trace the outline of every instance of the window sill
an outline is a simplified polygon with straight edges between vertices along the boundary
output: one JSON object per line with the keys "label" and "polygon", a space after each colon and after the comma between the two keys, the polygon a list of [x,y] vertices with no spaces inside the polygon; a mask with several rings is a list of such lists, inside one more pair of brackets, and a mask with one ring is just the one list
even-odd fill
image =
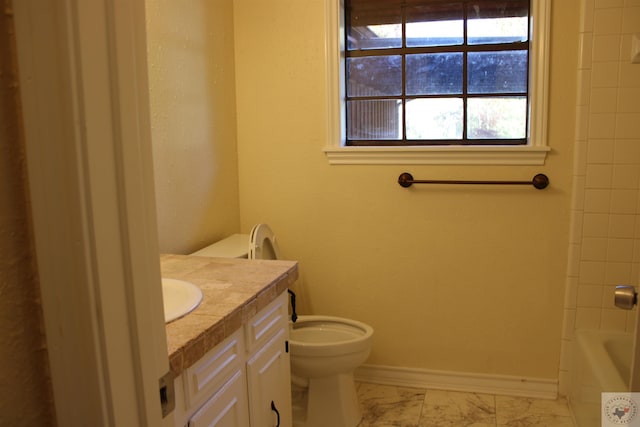
{"label": "window sill", "polygon": [[328,147],[323,150],[326,154],[330,165],[405,165],[409,164],[438,165],[544,165],[547,153],[551,150],[548,146],[539,147],[525,146],[475,146],[471,147],[453,146],[436,146],[422,147],[413,146],[409,147]]}

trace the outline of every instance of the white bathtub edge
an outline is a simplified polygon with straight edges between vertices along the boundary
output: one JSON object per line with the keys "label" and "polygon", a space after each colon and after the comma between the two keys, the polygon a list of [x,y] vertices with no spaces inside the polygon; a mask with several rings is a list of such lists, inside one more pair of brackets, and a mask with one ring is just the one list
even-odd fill
{"label": "white bathtub edge", "polygon": [[480,374],[398,367],[394,367],[378,365],[363,365],[356,370],[354,374],[356,381],[405,387],[435,389],[451,391],[471,392],[545,399],[556,399],[558,395],[558,380],[498,375]]}
{"label": "white bathtub edge", "polygon": [[569,407],[577,425],[585,427],[600,427],[602,414],[601,401],[603,392],[623,392],[629,389],[604,346],[612,339],[618,339],[622,337],[630,338],[630,334],[625,332],[601,330],[575,329],[570,382],[568,393]]}
{"label": "white bathtub edge", "polygon": [[619,375],[618,371],[613,362],[606,352],[602,342],[604,336],[625,336],[630,335],[625,332],[577,329],[575,332],[576,341],[583,351],[582,354],[594,370],[593,373],[598,379],[602,387],[602,391],[619,392],[628,390],[627,381]]}

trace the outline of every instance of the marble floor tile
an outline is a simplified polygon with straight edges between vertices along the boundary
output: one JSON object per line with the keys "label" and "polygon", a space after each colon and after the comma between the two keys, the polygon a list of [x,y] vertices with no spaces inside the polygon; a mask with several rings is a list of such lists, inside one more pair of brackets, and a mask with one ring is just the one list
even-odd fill
{"label": "marble floor tile", "polygon": [[477,393],[468,393],[361,383],[358,386],[358,395],[363,411],[363,418],[358,427],[575,427],[567,403],[564,399],[553,400],[524,398]]}
{"label": "marble floor tile", "polygon": [[500,396],[496,396],[496,406],[497,426],[520,427],[540,426],[557,427],[571,427],[574,425],[572,419],[566,400],[562,399],[554,400],[534,399],[518,397]]}
{"label": "marble floor tile", "polygon": [[409,388],[361,383],[357,390],[360,403],[363,410],[363,418],[358,427],[418,427],[425,394],[425,389],[419,389]]}
{"label": "marble floor tile", "polygon": [[442,426],[452,426],[496,427],[495,398],[493,395],[474,393],[465,393],[448,391],[432,390],[427,390],[423,407],[419,427]]}

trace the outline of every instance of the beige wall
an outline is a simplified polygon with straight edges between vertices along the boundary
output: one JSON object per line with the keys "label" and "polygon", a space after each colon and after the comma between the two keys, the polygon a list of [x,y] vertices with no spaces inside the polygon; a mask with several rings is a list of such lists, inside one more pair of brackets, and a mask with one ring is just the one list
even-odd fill
{"label": "beige wall", "polygon": [[238,188],[233,40],[232,0],[190,1],[188,5],[168,0],[147,1],[147,20],[152,137],[160,250],[166,253],[189,253],[211,242],[237,232],[239,227]]}
{"label": "beige wall", "polygon": [[0,425],[23,426],[47,426],[54,425],[51,388],[47,362],[47,356],[34,257],[26,181],[24,145],[19,108],[19,90],[16,66],[14,25],[10,0],[3,0],[0,5],[4,12],[0,17],[0,255],[0,346]]}
{"label": "beige wall", "polygon": [[[297,286],[302,311],[349,317],[367,322],[376,329],[370,364],[557,379],[567,255],[575,108],[575,74],[578,40],[578,0],[555,1],[552,8],[551,77],[549,141],[552,151],[544,167],[416,166],[329,166],[322,149],[326,146],[324,0],[238,0],[234,2],[241,227],[246,232],[256,221],[272,224],[286,258],[300,260],[302,278]],[[551,187],[543,192],[528,188],[419,187],[408,191],[397,186],[396,177],[407,170],[417,178],[482,179],[527,179],[542,171],[550,177]]]}

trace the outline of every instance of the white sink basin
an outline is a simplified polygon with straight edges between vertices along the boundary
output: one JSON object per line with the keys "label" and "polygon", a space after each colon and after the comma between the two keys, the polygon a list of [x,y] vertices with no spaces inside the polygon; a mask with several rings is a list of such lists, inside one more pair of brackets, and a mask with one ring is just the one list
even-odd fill
{"label": "white sink basin", "polygon": [[168,323],[187,314],[196,308],[202,302],[202,293],[201,289],[192,283],[180,280],[167,278],[162,278],[162,284],[164,308],[165,322]]}

